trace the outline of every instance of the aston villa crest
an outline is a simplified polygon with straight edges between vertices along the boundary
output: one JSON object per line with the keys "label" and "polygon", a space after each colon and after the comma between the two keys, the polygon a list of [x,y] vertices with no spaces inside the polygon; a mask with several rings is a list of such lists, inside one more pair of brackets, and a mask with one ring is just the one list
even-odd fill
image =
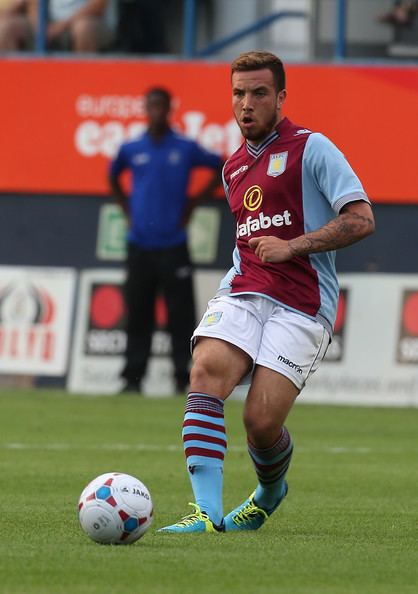
{"label": "aston villa crest", "polygon": [[280,176],[284,172],[286,168],[288,153],[288,151],[270,155],[270,159],[267,171],[267,175],[274,177]]}

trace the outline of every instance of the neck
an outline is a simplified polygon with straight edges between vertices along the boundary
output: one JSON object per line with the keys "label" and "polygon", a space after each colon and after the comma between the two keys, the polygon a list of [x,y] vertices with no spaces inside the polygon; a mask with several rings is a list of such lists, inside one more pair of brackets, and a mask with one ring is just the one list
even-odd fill
{"label": "neck", "polygon": [[154,140],[158,140],[165,136],[170,129],[170,127],[167,123],[167,125],[160,125],[156,126],[150,125],[148,129],[149,134]]}

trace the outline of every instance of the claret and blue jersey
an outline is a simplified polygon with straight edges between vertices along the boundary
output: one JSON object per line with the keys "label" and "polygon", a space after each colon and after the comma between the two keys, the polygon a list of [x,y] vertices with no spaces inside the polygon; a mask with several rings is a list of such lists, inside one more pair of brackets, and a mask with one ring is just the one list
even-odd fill
{"label": "claret and blue jersey", "polygon": [[110,176],[115,177],[128,168],[131,173],[131,190],[129,203],[131,227],[128,233],[128,241],[143,249],[151,249],[168,248],[186,242],[186,233],[180,223],[187,199],[187,191],[191,172],[194,167],[209,167],[218,170],[222,164],[221,158],[199,146],[196,142],[171,130],[161,139],[155,142],[147,132],[138,139],[123,144],[110,167]]}
{"label": "claret and blue jersey", "polygon": [[236,245],[233,255],[233,266],[222,280],[218,294],[229,293],[233,295],[246,293],[263,295],[291,309],[322,323],[330,332],[335,321],[339,290],[335,266],[335,252],[316,253],[305,257],[295,257],[290,262],[276,263],[263,263],[248,245],[249,238],[265,235],[274,235],[286,241],[318,229],[335,217],[344,205],[352,201],[368,199],[360,182],[342,153],[323,135],[295,125],[285,118],[262,144],[256,147],[246,142],[227,160],[223,171],[224,187],[229,204],[236,221]]}

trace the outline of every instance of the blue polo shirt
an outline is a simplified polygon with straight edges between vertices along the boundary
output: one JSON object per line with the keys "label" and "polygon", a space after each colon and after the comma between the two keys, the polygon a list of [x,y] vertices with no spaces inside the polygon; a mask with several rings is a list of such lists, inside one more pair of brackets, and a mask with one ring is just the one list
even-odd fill
{"label": "blue polo shirt", "polygon": [[110,165],[110,175],[115,178],[124,170],[131,171],[131,190],[129,204],[131,227],[128,233],[128,241],[144,249],[166,248],[186,242],[186,231],[181,226],[181,220],[187,199],[187,191],[191,171],[196,167],[220,168],[222,164],[221,158],[199,146],[196,142],[171,130],[157,142],[147,133],[136,140],[122,144],[117,155]]}

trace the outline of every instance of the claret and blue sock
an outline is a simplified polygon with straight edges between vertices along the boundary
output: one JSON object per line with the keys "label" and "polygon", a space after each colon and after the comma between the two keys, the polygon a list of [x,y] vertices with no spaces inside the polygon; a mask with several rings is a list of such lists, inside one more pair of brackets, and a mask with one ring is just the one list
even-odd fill
{"label": "claret and blue sock", "polygon": [[160,532],[212,532],[223,531],[223,506],[222,502],[223,482],[223,466],[227,443],[224,418],[224,402],[217,398],[203,393],[191,392],[188,396],[184,418],[182,435],[188,471],[196,503],[192,504],[195,511],[175,524],[162,528]]}
{"label": "claret and blue sock", "polygon": [[246,501],[229,513],[224,519],[225,531],[248,530],[255,530],[261,527],[269,516],[275,511],[286,495],[288,490],[285,476],[289,466],[293,450],[293,445],[289,432],[283,426],[278,440],[271,448],[259,449],[248,441],[248,450],[255,467],[258,480],[257,488]]}
{"label": "claret and blue sock", "polygon": [[227,445],[224,418],[224,404],[222,400],[199,393],[189,393],[183,426],[183,441],[189,475],[196,501],[200,508],[205,511],[216,525],[220,525],[223,517],[222,495],[223,487],[223,470],[224,458]]}
{"label": "claret and blue sock", "polygon": [[271,448],[263,449],[257,449],[248,441],[248,451],[254,465],[258,479],[258,485],[256,489],[254,498],[258,506],[264,509],[268,512],[277,507],[278,500],[281,500],[285,488],[285,476],[289,467],[293,450],[293,444],[289,433],[286,427],[282,427],[281,433],[279,439]]}

